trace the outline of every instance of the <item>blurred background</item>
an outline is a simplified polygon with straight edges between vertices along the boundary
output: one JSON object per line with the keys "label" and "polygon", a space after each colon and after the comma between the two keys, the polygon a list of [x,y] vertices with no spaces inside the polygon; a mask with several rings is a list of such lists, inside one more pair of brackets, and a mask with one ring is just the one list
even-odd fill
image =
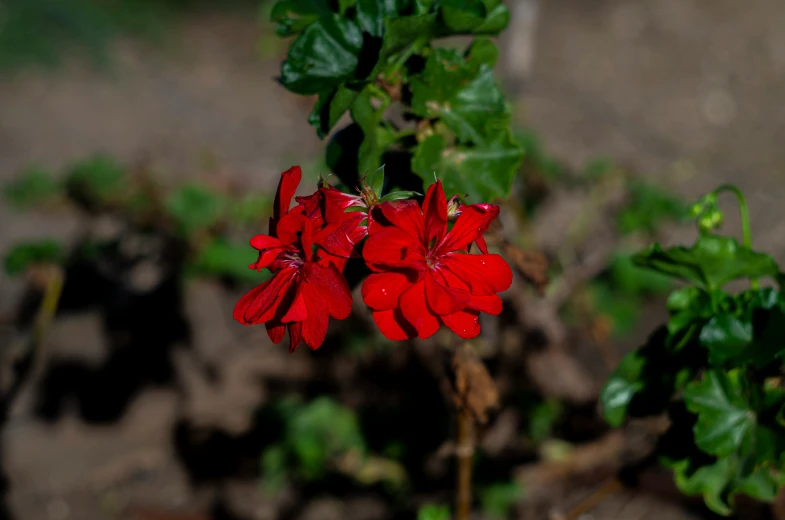
{"label": "blurred background", "polygon": [[[280,172],[296,163],[305,169],[302,191],[311,191],[319,172],[326,173],[323,144],[305,121],[314,101],[291,94],[274,81],[289,44],[277,38],[268,20],[272,2],[253,0],[1,0],[0,10],[0,246],[6,261],[0,284],[2,518],[67,520],[413,519],[422,504],[452,504],[452,420],[440,347],[428,341],[392,344],[375,332],[360,308],[347,322],[332,323],[327,341],[317,353],[271,344],[262,327],[243,328],[230,317],[236,299],[264,276],[245,269],[256,257],[246,240],[262,231]],[[553,285],[541,298],[519,279],[505,295],[505,313],[485,321],[478,350],[499,387],[500,405],[481,432],[476,468],[477,518],[563,518],[652,445],[652,433],[640,426],[612,432],[597,414],[597,396],[608,372],[662,320],[669,282],[633,267],[627,255],[656,239],[667,244],[691,242],[695,228],[684,220],[686,206],[699,196],[728,181],[739,186],[749,199],[755,247],[785,262],[785,4],[777,0],[511,0],[512,22],[503,36],[498,73],[514,107],[517,133],[527,152],[513,196],[500,217],[506,236],[524,250],[543,253]],[[610,493],[583,519],[712,519],[700,501],[677,494],[667,472],[640,466],[625,488]],[[64,275],[57,312],[41,342],[36,312],[58,287],[38,260],[62,264]],[[775,518],[779,509],[741,502],[739,519]],[[739,229],[735,212],[728,210],[727,230]]]}

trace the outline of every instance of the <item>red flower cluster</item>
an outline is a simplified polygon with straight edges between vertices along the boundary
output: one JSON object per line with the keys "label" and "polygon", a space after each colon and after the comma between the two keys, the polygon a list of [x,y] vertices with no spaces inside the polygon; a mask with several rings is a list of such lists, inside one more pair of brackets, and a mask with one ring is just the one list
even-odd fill
{"label": "red flower cluster", "polygon": [[[479,313],[500,314],[503,305],[497,293],[509,288],[512,278],[510,267],[499,255],[489,254],[483,236],[500,209],[492,204],[459,205],[454,197],[448,203],[440,181],[430,187],[421,206],[411,199],[380,202],[377,195],[364,186],[363,196],[347,195],[326,184],[309,196],[296,198],[297,205],[290,209],[291,201],[301,179],[301,169],[296,166],[282,173],[268,235],[256,235],[250,244],[259,251],[258,260],[249,268],[270,270],[274,277],[245,294],[234,308],[234,319],[246,325],[264,323],[273,342],[279,343],[288,328],[291,352],[303,341],[313,350],[320,346],[326,334],[329,318],[344,319],[350,314],[352,302],[350,290],[342,272],[349,257],[358,257],[358,246],[367,235],[362,256],[371,272],[362,287],[363,300],[372,309],[375,321],[386,338],[395,340],[430,337],[444,324],[462,338],[474,338],[480,333]],[[468,254],[472,243],[476,243],[482,254]]]}

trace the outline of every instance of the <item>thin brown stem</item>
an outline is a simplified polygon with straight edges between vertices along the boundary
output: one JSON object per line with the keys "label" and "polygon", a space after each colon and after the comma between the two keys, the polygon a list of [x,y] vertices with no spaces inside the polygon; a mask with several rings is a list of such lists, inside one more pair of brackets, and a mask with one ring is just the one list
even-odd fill
{"label": "thin brown stem", "polygon": [[457,416],[457,435],[456,454],[458,466],[457,477],[456,516],[456,520],[468,520],[471,512],[472,494],[472,479],[474,444],[474,420],[470,412],[464,407],[460,407]]}
{"label": "thin brown stem", "polygon": [[597,505],[603,501],[609,496],[622,488],[622,484],[617,479],[613,478],[605,481],[602,486],[583,500],[574,508],[569,513],[565,518],[565,520],[576,520],[583,515],[594,509]]}

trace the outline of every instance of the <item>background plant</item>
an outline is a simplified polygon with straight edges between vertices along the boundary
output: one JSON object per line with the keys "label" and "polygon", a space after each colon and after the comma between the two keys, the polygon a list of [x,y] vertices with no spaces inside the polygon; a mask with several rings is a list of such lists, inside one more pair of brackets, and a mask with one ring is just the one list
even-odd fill
{"label": "background plant", "polygon": [[[712,511],[725,515],[731,513],[737,493],[772,502],[783,484],[783,460],[785,432],[785,391],[782,384],[782,357],[785,345],[785,299],[781,294],[783,275],[772,257],[753,250],[745,199],[735,187],[724,186],[705,196],[691,208],[701,233],[691,247],[663,248],[656,243],[634,257],[635,263],[685,283],[667,298],[668,321],[653,332],[644,346],[626,356],[607,382],[601,398],[606,419],[612,426],[620,426],[626,417],[639,418],[666,413],[671,422],[656,453],[661,463],[673,470],[676,485],[687,494],[701,494]],[[717,202],[718,194],[728,191],[736,195],[741,209],[743,243],[715,232],[724,219]],[[731,292],[726,286],[739,279],[749,279],[750,289]],[[761,287],[763,281],[776,283]]]}

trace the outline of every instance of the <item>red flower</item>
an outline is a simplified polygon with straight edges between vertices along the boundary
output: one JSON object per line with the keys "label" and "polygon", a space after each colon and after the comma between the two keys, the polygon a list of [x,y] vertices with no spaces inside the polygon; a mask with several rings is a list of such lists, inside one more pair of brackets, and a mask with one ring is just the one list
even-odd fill
{"label": "red flower", "polygon": [[[363,255],[369,268],[375,272],[366,279],[362,288],[364,302],[373,310],[374,320],[387,338],[396,340],[431,337],[444,324],[462,338],[469,339],[480,333],[479,313],[500,314],[503,305],[497,293],[508,289],[512,281],[512,270],[500,255],[488,254],[482,236],[499,212],[498,206],[487,204],[461,205],[459,217],[448,232],[448,211],[446,198],[441,183],[437,182],[428,189],[421,209],[415,201],[386,202],[378,206]],[[476,242],[484,254],[467,254],[471,244]]]}
{"label": "red flower", "polygon": [[273,216],[270,221],[270,235],[255,235],[250,244],[259,251],[259,258],[250,267],[256,269],[268,268],[275,274],[272,278],[248,292],[235,306],[234,317],[238,322],[247,325],[264,323],[271,340],[277,344],[283,339],[285,328],[289,331],[290,351],[294,351],[303,340],[310,349],[317,349],[322,343],[326,334],[329,317],[344,319],[350,314],[352,301],[350,290],[341,272],[348,258],[354,254],[356,244],[368,232],[358,226],[366,216],[362,213],[331,214],[328,220],[324,208],[324,196],[321,190],[309,197],[298,197],[298,205],[290,210],[289,206],[301,179],[301,168],[295,166],[282,173],[275,199]]}

